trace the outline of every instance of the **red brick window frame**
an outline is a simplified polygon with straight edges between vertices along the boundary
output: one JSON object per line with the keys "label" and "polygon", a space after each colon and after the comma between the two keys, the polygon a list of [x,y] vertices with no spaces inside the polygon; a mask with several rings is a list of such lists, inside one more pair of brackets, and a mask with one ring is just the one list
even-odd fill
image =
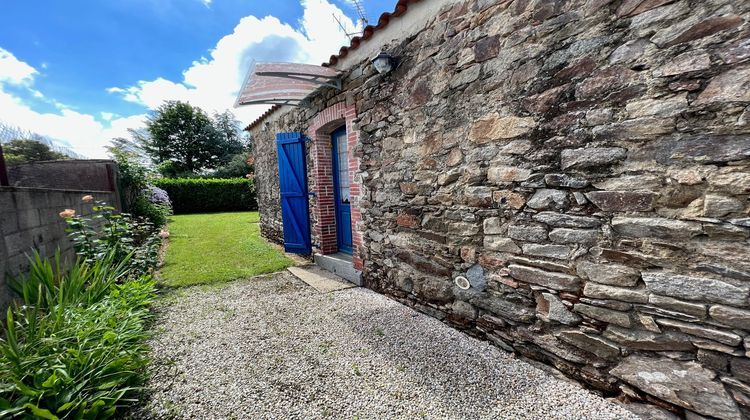
{"label": "red brick window frame", "polygon": [[342,125],[346,125],[349,174],[352,241],[353,245],[352,256],[354,269],[362,270],[363,264],[360,249],[362,245],[362,235],[358,228],[361,217],[359,202],[361,188],[355,177],[359,167],[358,161],[354,156],[353,151],[358,141],[358,133],[353,128],[353,122],[356,117],[356,109],[354,105],[348,105],[344,102],[340,102],[329,107],[320,112],[313,120],[308,130],[308,136],[313,142],[312,148],[317,201],[314,211],[318,222],[315,227],[315,231],[319,239],[319,249],[321,253],[326,254],[334,253],[338,251],[336,228],[335,206],[333,177],[331,133]]}

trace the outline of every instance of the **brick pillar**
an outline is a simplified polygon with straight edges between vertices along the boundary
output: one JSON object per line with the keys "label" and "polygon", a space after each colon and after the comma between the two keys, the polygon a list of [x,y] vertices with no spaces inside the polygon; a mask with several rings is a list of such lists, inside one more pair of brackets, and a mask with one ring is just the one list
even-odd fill
{"label": "brick pillar", "polygon": [[359,138],[358,133],[353,128],[353,122],[356,117],[356,110],[354,105],[347,105],[343,102],[333,105],[320,112],[315,118],[309,128],[308,135],[313,141],[314,172],[317,198],[314,210],[318,222],[315,227],[315,231],[320,240],[319,249],[323,254],[337,252],[336,226],[332,167],[331,140],[330,133],[335,129],[345,124],[347,129],[348,153],[348,162],[351,200],[350,204],[353,247],[352,255],[354,268],[361,270],[363,266],[361,255],[362,237],[360,229],[361,214],[359,204],[361,190],[357,175],[359,168],[359,163],[353,152]]}

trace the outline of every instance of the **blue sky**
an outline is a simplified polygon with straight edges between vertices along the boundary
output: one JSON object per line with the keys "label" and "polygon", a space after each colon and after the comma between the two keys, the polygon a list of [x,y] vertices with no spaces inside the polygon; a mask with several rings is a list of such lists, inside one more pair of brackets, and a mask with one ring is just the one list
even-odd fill
{"label": "blue sky", "polygon": [[[230,109],[249,61],[289,61],[319,64],[347,41],[332,17],[335,12],[352,31],[357,23],[354,10],[346,0],[133,0],[105,1],[97,0],[45,1],[5,0],[0,18],[0,120],[62,140],[84,156],[103,157],[103,147],[113,137],[125,134],[127,128],[139,128],[148,110],[168,99],[187,100],[209,111]],[[370,22],[375,22],[381,12],[392,10],[395,0],[364,0]],[[243,122],[248,122],[264,110],[253,107],[234,111]]]}

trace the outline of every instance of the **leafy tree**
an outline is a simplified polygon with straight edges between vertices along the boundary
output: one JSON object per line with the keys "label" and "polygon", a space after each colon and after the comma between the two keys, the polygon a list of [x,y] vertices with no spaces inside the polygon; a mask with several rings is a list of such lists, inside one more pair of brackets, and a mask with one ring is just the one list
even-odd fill
{"label": "leafy tree", "polygon": [[166,162],[170,162],[167,166],[173,173],[199,173],[207,169],[213,169],[230,161],[232,156],[243,149],[242,133],[238,123],[230,112],[216,115],[214,121],[201,109],[188,103],[176,101],[168,101],[158,108],[147,120],[148,137],[145,141],[144,150],[160,168]]}
{"label": "leafy tree", "polygon": [[142,164],[146,165],[150,164],[150,160],[149,156],[146,152],[146,146],[148,142],[148,132],[142,129],[128,129],[131,138],[120,137],[114,138],[110,141],[110,145],[105,147],[109,154],[114,157],[120,154],[125,154]]}
{"label": "leafy tree", "polygon": [[220,160],[224,165],[234,160],[236,155],[241,154],[246,150],[250,151],[246,132],[241,127],[240,123],[230,111],[227,110],[222,113],[215,113],[213,117],[214,126],[222,138],[225,153]]}
{"label": "leafy tree", "polygon": [[23,163],[39,161],[54,160],[71,159],[64,154],[54,151],[46,144],[34,140],[24,139],[16,139],[2,145],[5,159],[8,165],[13,165]]}
{"label": "leafy tree", "polygon": [[217,168],[213,175],[215,178],[226,178],[243,177],[254,172],[254,166],[249,162],[252,162],[252,156],[250,152],[242,152],[234,155],[228,163]]}

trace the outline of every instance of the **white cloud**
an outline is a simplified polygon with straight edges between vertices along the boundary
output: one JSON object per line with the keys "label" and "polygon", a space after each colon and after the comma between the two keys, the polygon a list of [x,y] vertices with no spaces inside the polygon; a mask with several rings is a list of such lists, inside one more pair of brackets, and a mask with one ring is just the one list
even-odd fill
{"label": "white cloud", "polygon": [[[33,88],[33,78],[39,72],[31,66],[19,60],[7,50],[0,49],[0,95],[0,119],[9,124],[56,139],[69,146],[78,153],[91,158],[106,157],[105,147],[113,137],[126,136],[128,128],[142,127],[145,114],[116,119],[114,114],[101,113],[103,119],[107,119],[104,114],[110,114],[109,123],[105,125],[96,120],[94,116],[78,112],[52,99],[45,98],[41,92]],[[23,86],[36,98],[44,100],[52,104],[58,109],[59,113],[41,113],[34,110],[21,99],[3,89],[5,84]]]}
{"label": "white cloud", "polygon": [[[106,90],[111,94],[121,95],[124,100],[153,108],[157,107],[167,100],[188,101],[211,112],[231,109],[251,61],[266,62],[291,62],[320,64],[348,41],[331,16],[336,14],[349,32],[357,30],[356,24],[337,7],[326,0],[302,0],[303,16],[295,27],[272,16],[261,17],[247,16],[238,23],[232,32],[219,40],[208,56],[195,61],[184,71],[182,81],[173,81],[160,77],[153,80],[142,80],[129,87],[113,87]],[[82,155],[93,158],[106,157],[105,147],[113,137],[127,136],[128,128],[143,128],[146,113],[125,117],[103,110],[96,116],[79,112],[45,95],[33,87],[34,79],[39,73],[35,68],[17,58],[10,52],[0,48],[0,120],[37,133],[61,140]],[[3,89],[3,84],[23,87],[34,97],[54,105],[57,112],[37,112],[27,103]],[[232,110],[243,123],[249,123],[263,112],[266,106],[240,108]],[[201,0],[209,7],[211,0]]]}
{"label": "white cloud", "polygon": [[[220,39],[209,55],[193,62],[191,66],[183,72],[183,80],[175,81],[159,78],[149,81],[142,80],[127,88],[114,87],[107,90],[111,93],[120,94],[126,101],[138,103],[150,108],[157,107],[166,100],[188,101],[209,111],[221,111],[231,108],[252,60],[260,62],[290,62],[320,64],[337,51],[341,45],[347,43],[347,39],[334,20],[333,15],[338,17],[350,33],[357,30],[357,25],[336,6],[325,0],[301,0],[304,11],[298,29],[272,16],[261,17],[247,16],[236,25],[232,33]],[[240,107],[233,111],[243,123],[248,123],[261,114],[267,107]]]}
{"label": "white cloud", "polygon": [[36,69],[24,62],[19,60],[7,50],[0,48],[0,83],[5,83],[15,85],[30,85],[33,81],[34,77],[38,73]]}

